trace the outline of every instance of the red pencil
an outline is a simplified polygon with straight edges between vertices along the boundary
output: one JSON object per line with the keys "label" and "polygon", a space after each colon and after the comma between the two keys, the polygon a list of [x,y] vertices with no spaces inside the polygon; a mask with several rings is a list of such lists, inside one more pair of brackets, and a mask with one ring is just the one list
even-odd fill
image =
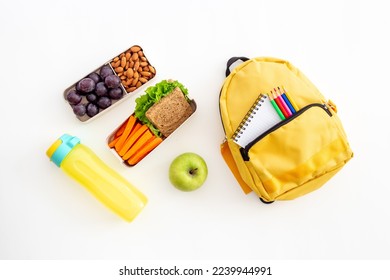
{"label": "red pencil", "polygon": [[293,114],[288,106],[286,102],[283,98],[279,90],[278,92],[274,87],[274,92],[275,92],[277,97],[280,98],[281,103],[288,115],[288,117],[292,116]]}
{"label": "red pencil", "polygon": [[290,116],[285,109],[282,104],[280,99],[280,95],[278,98],[275,93],[271,91],[274,101],[275,101],[279,108],[282,112],[285,118],[288,118]]}

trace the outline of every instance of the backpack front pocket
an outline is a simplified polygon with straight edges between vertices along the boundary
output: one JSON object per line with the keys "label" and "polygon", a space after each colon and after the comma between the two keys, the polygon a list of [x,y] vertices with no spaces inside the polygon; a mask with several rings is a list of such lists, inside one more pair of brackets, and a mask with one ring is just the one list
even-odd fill
{"label": "backpack front pocket", "polygon": [[307,182],[338,168],[344,164],[351,156],[351,152],[345,139],[336,122],[337,117],[332,115],[331,111],[324,105],[315,103],[307,106],[298,111],[295,115],[276,125],[258,137],[244,148],[241,149],[241,153],[252,175],[262,182],[264,188],[272,199]]}

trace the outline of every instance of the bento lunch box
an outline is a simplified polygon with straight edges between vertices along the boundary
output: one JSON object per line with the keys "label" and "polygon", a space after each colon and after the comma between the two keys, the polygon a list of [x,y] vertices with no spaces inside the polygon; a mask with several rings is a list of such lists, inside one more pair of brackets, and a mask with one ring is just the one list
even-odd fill
{"label": "bento lunch box", "polygon": [[63,96],[73,111],[74,115],[82,122],[89,121],[108,109],[113,107],[117,103],[133,93],[139,88],[146,84],[155,77],[156,71],[145,55],[141,46],[134,45],[125,51],[116,56],[105,63],[81,79],[65,89]]}

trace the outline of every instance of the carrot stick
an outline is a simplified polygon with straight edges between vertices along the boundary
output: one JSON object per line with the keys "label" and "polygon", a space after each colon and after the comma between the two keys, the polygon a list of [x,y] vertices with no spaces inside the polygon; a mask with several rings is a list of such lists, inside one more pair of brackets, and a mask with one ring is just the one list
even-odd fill
{"label": "carrot stick", "polygon": [[134,165],[138,163],[141,160],[150,152],[155,148],[162,142],[162,138],[158,137],[155,137],[154,139],[150,141],[140,149],[132,156],[130,158],[128,161],[128,162],[130,165]]}
{"label": "carrot stick", "polygon": [[114,148],[116,143],[118,142],[119,138],[120,137],[117,137],[113,139],[108,145],[110,148]]}
{"label": "carrot stick", "polygon": [[133,138],[136,132],[140,133],[141,134],[137,134],[137,138],[146,130],[143,130],[143,132],[138,132],[141,128],[143,125],[140,123],[138,121],[127,138],[124,144],[120,150],[119,149],[118,154],[122,157],[131,147],[134,143],[136,139]]}
{"label": "carrot stick", "polygon": [[[133,154],[150,140],[154,135],[149,129],[148,129],[144,131],[141,136],[137,139],[136,140],[129,150],[124,154],[122,158],[125,160],[129,159]],[[134,139],[138,132],[138,131],[134,134]],[[140,131],[143,129],[141,128],[139,131]],[[147,129],[147,126],[146,127]]]}
{"label": "carrot stick", "polygon": [[124,131],[127,124],[128,120],[127,121],[123,123],[115,133],[115,138],[116,138],[122,135]]}
{"label": "carrot stick", "polygon": [[115,145],[115,147],[116,151],[122,150],[121,149],[130,133],[130,132],[136,121],[136,119],[132,114],[129,118],[129,119],[123,132],[118,141]]}
{"label": "carrot stick", "polygon": [[140,122],[136,122],[135,126],[134,127],[130,133],[130,134],[128,138],[128,140],[130,136],[131,137],[142,125]]}

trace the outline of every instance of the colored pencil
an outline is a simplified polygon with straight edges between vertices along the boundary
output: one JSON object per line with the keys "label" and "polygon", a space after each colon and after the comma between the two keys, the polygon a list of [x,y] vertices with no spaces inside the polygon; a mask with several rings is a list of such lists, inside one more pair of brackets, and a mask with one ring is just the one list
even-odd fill
{"label": "colored pencil", "polygon": [[278,87],[278,91],[279,93],[282,97],[285,102],[293,115],[294,113],[295,115],[296,111],[292,105],[289,99],[284,92],[282,94],[280,87]]}
{"label": "colored pencil", "polygon": [[[285,117],[287,118],[291,116],[292,116],[292,112],[290,110],[288,106],[280,94],[279,95],[275,88],[274,87],[274,92],[278,100],[279,98],[280,102],[280,103],[284,110],[286,114]],[[282,111],[283,113],[283,110]]]}
{"label": "colored pencil", "polygon": [[282,87],[283,93],[285,94],[291,103],[291,104],[295,111],[298,111],[299,109],[299,108],[291,97],[285,89],[283,85]]}
{"label": "colored pencil", "polygon": [[[279,108],[278,106],[270,95],[269,93],[268,95],[269,99],[272,105],[278,114],[281,119],[284,120],[285,118],[283,114]],[[272,90],[271,93],[272,95]]]}
{"label": "colored pencil", "polygon": [[281,98],[276,96],[276,94],[275,93],[271,91],[271,92],[273,95],[273,99],[276,103],[279,108],[283,114],[286,119],[287,117],[288,119],[289,115],[286,111],[281,102]]}

